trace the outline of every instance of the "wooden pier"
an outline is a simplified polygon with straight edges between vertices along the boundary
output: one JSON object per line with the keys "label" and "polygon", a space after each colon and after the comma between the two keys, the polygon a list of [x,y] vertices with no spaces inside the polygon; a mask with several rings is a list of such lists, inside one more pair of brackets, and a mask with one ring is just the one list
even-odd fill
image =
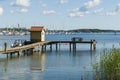
{"label": "wooden pier", "polygon": [[65,43],[65,44],[69,45],[69,50],[74,52],[75,50],[76,52],[76,46],[77,48],[76,44],[90,44],[90,50],[96,50],[96,41],[94,40],[90,40],[92,41],[52,41],[49,43],[51,52],[52,50],[52,45],[55,44],[56,46],[56,50],[57,52],[59,48],[60,50],[60,45],[61,43]]}
{"label": "wooden pier", "polygon": [[69,46],[70,51],[71,51],[75,52],[76,50],[76,44],[89,44],[90,46],[90,50],[93,50],[91,51],[96,50],[96,41],[94,40],[92,40],[88,41],[50,41],[38,42],[26,45],[20,47],[16,47],[2,50],[0,50],[0,53],[5,54],[7,54],[8,57],[8,55],[13,56],[11,55],[17,53],[19,57],[21,51],[22,52],[25,54],[29,53],[26,51],[30,50],[32,55],[33,51],[33,48],[34,50],[37,46],[41,51],[46,51],[47,48],[45,47],[50,46],[50,50],[51,52],[53,47],[52,46],[54,43],[56,46],[56,51],[58,51],[58,47],[60,50],[60,44],[63,43],[67,43]]}

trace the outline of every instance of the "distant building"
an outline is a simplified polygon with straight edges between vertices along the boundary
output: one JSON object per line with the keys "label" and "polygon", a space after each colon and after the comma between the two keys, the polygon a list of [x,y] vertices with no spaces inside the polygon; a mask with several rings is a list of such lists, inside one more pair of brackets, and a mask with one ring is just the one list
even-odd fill
{"label": "distant building", "polygon": [[45,41],[45,30],[44,26],[32,26],[30,30],[30,40],[33,42]]}

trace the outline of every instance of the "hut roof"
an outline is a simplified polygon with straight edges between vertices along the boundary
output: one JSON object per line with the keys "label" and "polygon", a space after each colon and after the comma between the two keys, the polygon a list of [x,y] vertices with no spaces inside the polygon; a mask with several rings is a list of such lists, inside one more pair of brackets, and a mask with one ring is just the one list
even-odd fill
{"label": "hut roof", "polygon": [[30,30],[30,32],[33,31],[44,31],[42,30],[46,31],[45,30],[44,26],[32,26]]}

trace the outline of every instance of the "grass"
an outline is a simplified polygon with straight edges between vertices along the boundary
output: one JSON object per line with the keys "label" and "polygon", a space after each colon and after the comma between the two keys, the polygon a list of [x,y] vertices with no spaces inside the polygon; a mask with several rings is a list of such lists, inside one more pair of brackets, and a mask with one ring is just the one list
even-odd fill
{"label": "grass", "polygon": [[120,49],[116,49],[115,48],[111,49],[109,52],[109,50],[105,50],[101,56],[100,58],[100,62],[99,63],[95,63],[93,66],[95,73],[95,80],[120,80]]}

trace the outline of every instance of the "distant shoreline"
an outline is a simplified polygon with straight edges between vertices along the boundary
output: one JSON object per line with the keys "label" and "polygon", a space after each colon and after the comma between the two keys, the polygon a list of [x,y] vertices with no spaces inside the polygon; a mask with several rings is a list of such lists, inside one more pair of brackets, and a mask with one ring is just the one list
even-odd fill
{"label": "distant shoreline", "polygon": [[[109,30],[95,29],[79,29],[65,30],[52,30],[46,29],[46,34],[69,34],[82,33],[111,33],[115,34],[120,33],[120,30]],[[30,34],[29,31],[29,29],[23,28],[0,28],[0,35],[25,35]]]}
{"label": "distant shoreline", "polygon": [[95,29],[75,29],[71,30],[46,30],[47,33],[59,33],[66,34],[69,33],[67,34],[80,33],[114,33],[115,34],[120,32],[120,30],[109,30]]}

